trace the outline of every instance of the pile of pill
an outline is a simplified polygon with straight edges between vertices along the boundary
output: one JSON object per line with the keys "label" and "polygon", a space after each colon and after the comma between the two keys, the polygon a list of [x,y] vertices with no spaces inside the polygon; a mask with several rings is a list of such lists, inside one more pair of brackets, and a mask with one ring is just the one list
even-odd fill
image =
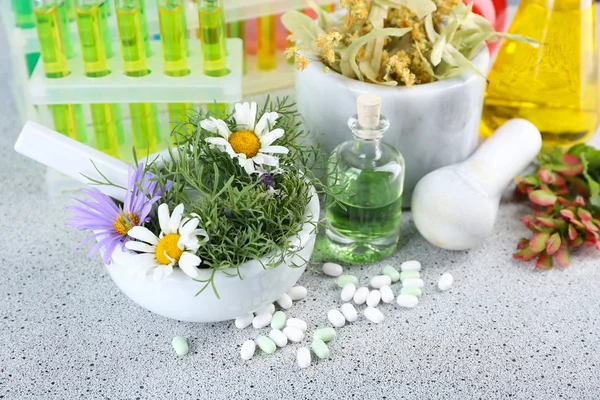
{"label": "pile of pill", "polygon": [[[367,305],[362,314],[370,321],[377,324],[382,322],[385,318],[382,312],[377,308],[381,302],[388,304],[395,300],[400,307],[412,308],[419,304],[424,284],[420,274],[421,262],[414,260],[401,263],[399,271],[391,265],[383,268],[382,274],[370,278],[369,286],[359,286],[359,279],[353,275],[344,275],[343,267],[334,263],[324,263],[322,270],[324,274],[337,278],[336,283],[341,290],[340,297],[343,303],[338,309],[329,310],[326,317],[333,326],[314,330],[311,346],[298,348],[297,361],[300,368],[307,368],[311,363],[311,351],[320,359],[330,358],[328,343],[337,337],[335,328],[343,328],[347,323],[356,321],[359,314],[355,306]],[[270,325],[270,332],[255,339],[244,342],[241,348],[241,359],[250,360],[255,353],[257,345],[265,354],[272,354],[279,348],[286,346],[290,342],[299,343],[305,339],[309,325],[303,320],[296,318],[288,318],[283,310],[289,310],[294,301],[303,299],[307,294],[306,287],[296,286],[275,302],[282,310],[275,311],[275,304],[270,304],[257,310],[253,313],[236,318],[235,323],[237,328],[242,329],[250,325],[257,329],[264,328]],[[439,279],[438,288],[443,291],[448,290],[453,285],[453,276],[445,272]],[[400,294],[396,297],[392,289],[392,284],[401,282]]]}

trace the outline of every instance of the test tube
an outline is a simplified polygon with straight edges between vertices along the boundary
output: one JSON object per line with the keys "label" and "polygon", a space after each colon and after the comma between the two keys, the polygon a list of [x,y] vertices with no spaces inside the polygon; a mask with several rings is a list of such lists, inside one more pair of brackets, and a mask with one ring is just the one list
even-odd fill
{"label": "test tube", "polygon": [[[125,75],[132,77],[140,77],[148,75],[150,72],[147,66],[147,55],[144,40],[144,34],[142,26],[142,15],[140,7],[140,0],[115,0],[115,7],[124,65]],[[156,108],[151,103],[130,103],[129,107],[132,124],[134,147],[143,154],[147,151],[151,153],[155,152],[160,141],[160,134]]]}
{"label": "test tube", "polygon": [[244,20],[232,22],[227,24],[227,37],[232,38],[238,38],[242,40],[243,56],[242,54],[243,60],[243,74],[245,75],[247,72],[247,56],[246,58],[247,53],[245,49],[246,41],[246,24]]}
{"label": "test tube", "polygon": [[[58,21],[60,26],[60,30],[65,53],[68,60],[74,58],[74,49],[69,24],[69,20],[67,4],[65,0],[54,0],[52,1],[57,9]],[[49,1],[45,3],[51,3]],[[35,5],[36,0],[34,0]]]}
{"label": "test tube", "polygon": [[[105,0],[76,0],[76,16],[85,74],[87,77],[98,78],[106,76],[110,74],[107,63],[107,53],[102,20],[106,20]],[[116,118],[113,112],[113,104],[90,104],[96,146],[99,150],[119,158],[118,143],[118,125],[121,120]]]}
{"label": "test tube", "polygon": [[271,70],[276,68],[276,50],[277,46],[276,37],[276,15],[260,16],[258,22],[257,59],[259,70]]}
{"label": "test tube", "polygon": [[[209,76],[216,77],[226,76],[228,73],[226,62],[226,46],[225,41],[226,35],[223,8],[220,0],[198,0],[198,9],[200,29],[200,37],[202,45],[203,61],[204,73]],[[219,118],[228,114],[228,110],[227,104],[217,103],[208,103],[208,109]]]}
{"label": "test tube", "polygon": [[[164,71],[165,75],[173,77],[182,77],[190,74],[187,62],[188,51],[187,50],[187,33],[185,19],[183,0],[158,0],[158,6],[160,33],[163,51],[164,67]],[[180,121],[186,120],[186,112],[193,106],[188,103],[169,103],[168,107],[171,132],[175,129]]]}
{"label": "test tube", "polygon": [[[66,16],[63,0],[33,0],[34,14],[40,48],[41,57],[46,78],[62,78],[70,75],[65,47],[64,36],[62,31],[61,16]],[[54,122],[55,130],[74,139],[82,142],[86,141],[84,121],[81,106],[79,105],[62,104],[49,106]]]}
{"label": "test tube", "polygon": [[140,14],[140,18],[142,30],[143,34],[144,46],[146,52],[146,56],[148,57],[152,56],[149,39],[149,32],[147,23],[146,8],[146,0],[139,0]]}
{"label": "test tube", "polygon": [[74,22],[76,18],[75,3],[76,0],[65,0],[65,1],[67,12],[68,21],[70,22]]}
{"label": "test tube", "polygon": [[13,12],[15,15],[15,24],[17,27],[26,29],[35,27],[35,23],[31,0],[12,0],[12,4]]}

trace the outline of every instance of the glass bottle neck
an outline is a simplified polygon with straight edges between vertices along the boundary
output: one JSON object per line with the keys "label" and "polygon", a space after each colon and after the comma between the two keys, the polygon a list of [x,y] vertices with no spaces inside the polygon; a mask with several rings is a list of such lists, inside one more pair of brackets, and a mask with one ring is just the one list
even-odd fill
{"label": "glass bottle neck", "polygon": [[359,154],[359,157],[374,160],[378,160],[382,155],[381,138],[370,139],[366,139],[359,137],[354,131],[354,144],[353,148],[355,153]]}

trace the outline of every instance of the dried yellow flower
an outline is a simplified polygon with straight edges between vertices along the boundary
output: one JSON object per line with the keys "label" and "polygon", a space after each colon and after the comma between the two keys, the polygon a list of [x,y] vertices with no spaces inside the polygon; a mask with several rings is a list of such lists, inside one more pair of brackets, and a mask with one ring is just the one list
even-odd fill
{"label": "dried yellow flower", "polygon": [[287,47],[284,52],[285,57],[288,59],[293,58],[298,50],[299,50],[297,46],[290,46],[292,47]]}
{"label": "dried yellow flower", "polygon": [[327,66],[325,66],[323,70],[325,72],[323,73],[328,73],[330,70],[331,69]]}
{"label": "dried yellow flower", "polygon": [[308,67],[309,61],[307,57],[301,55],[297,55],[295,61],[295,65],[297,70],[302,71]]}

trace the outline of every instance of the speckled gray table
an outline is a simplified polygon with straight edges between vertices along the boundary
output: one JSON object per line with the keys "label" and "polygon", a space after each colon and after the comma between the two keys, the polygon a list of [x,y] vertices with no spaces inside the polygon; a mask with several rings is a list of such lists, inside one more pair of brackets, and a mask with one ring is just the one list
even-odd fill
{"label": "speckled gray table", "polygon": [[[445,252],[430,245],[418,235],[408,213],[403,220],[404,247],[390,262],[416,258],[423,262],[426,285],[422,302],[414,310],[403,310],[391,304],[380,307],[387,319],[377,327],[363,318],[337,331],[339,336],[331,345],[332,360],[316,362],[307,370],[299,370],[296,363],[296,345],[290,345],[270,356],[259,354],[248,363],[239,358],[240,344],[260,334],[250,328],[239,331],[230,323],[200,324],[182,323],[159,317],[138,307],[119,292],[106,273],[98,257],[88,261],[84,252],[71,250],[84,235],[64,225],[70,195],[47,196],[44,183],[44,167],[13,152],[12,147],[20,129],[6,83],[10,76],[4,38],[0,38],[0,343],[0,399],[50,398],[173,399],[351,399],[456,399],[600,399],[600,254],[586,249],[575,254],[571,268],[535,272],[532,264],[515,263],[510,256],[519,237],[526,233],[519,220],[527,207],[509,202],[502,205],[495,233],[479,248],[466,252]],[[326,311],[340,303],[332,280],[307,272],[299,282],[310,290],[307,299],[296,303],[289,314],[307,320],[311,327],[327,325]],[[174,334],[189,337],[191,353],[182,359],[175,356],[170,344]],[[434,285],[439,275],[448,270],[455,276],[455,285],[449,292],[439,293]],[[352,269],[363,281],[381,270],[381,264]]]}

